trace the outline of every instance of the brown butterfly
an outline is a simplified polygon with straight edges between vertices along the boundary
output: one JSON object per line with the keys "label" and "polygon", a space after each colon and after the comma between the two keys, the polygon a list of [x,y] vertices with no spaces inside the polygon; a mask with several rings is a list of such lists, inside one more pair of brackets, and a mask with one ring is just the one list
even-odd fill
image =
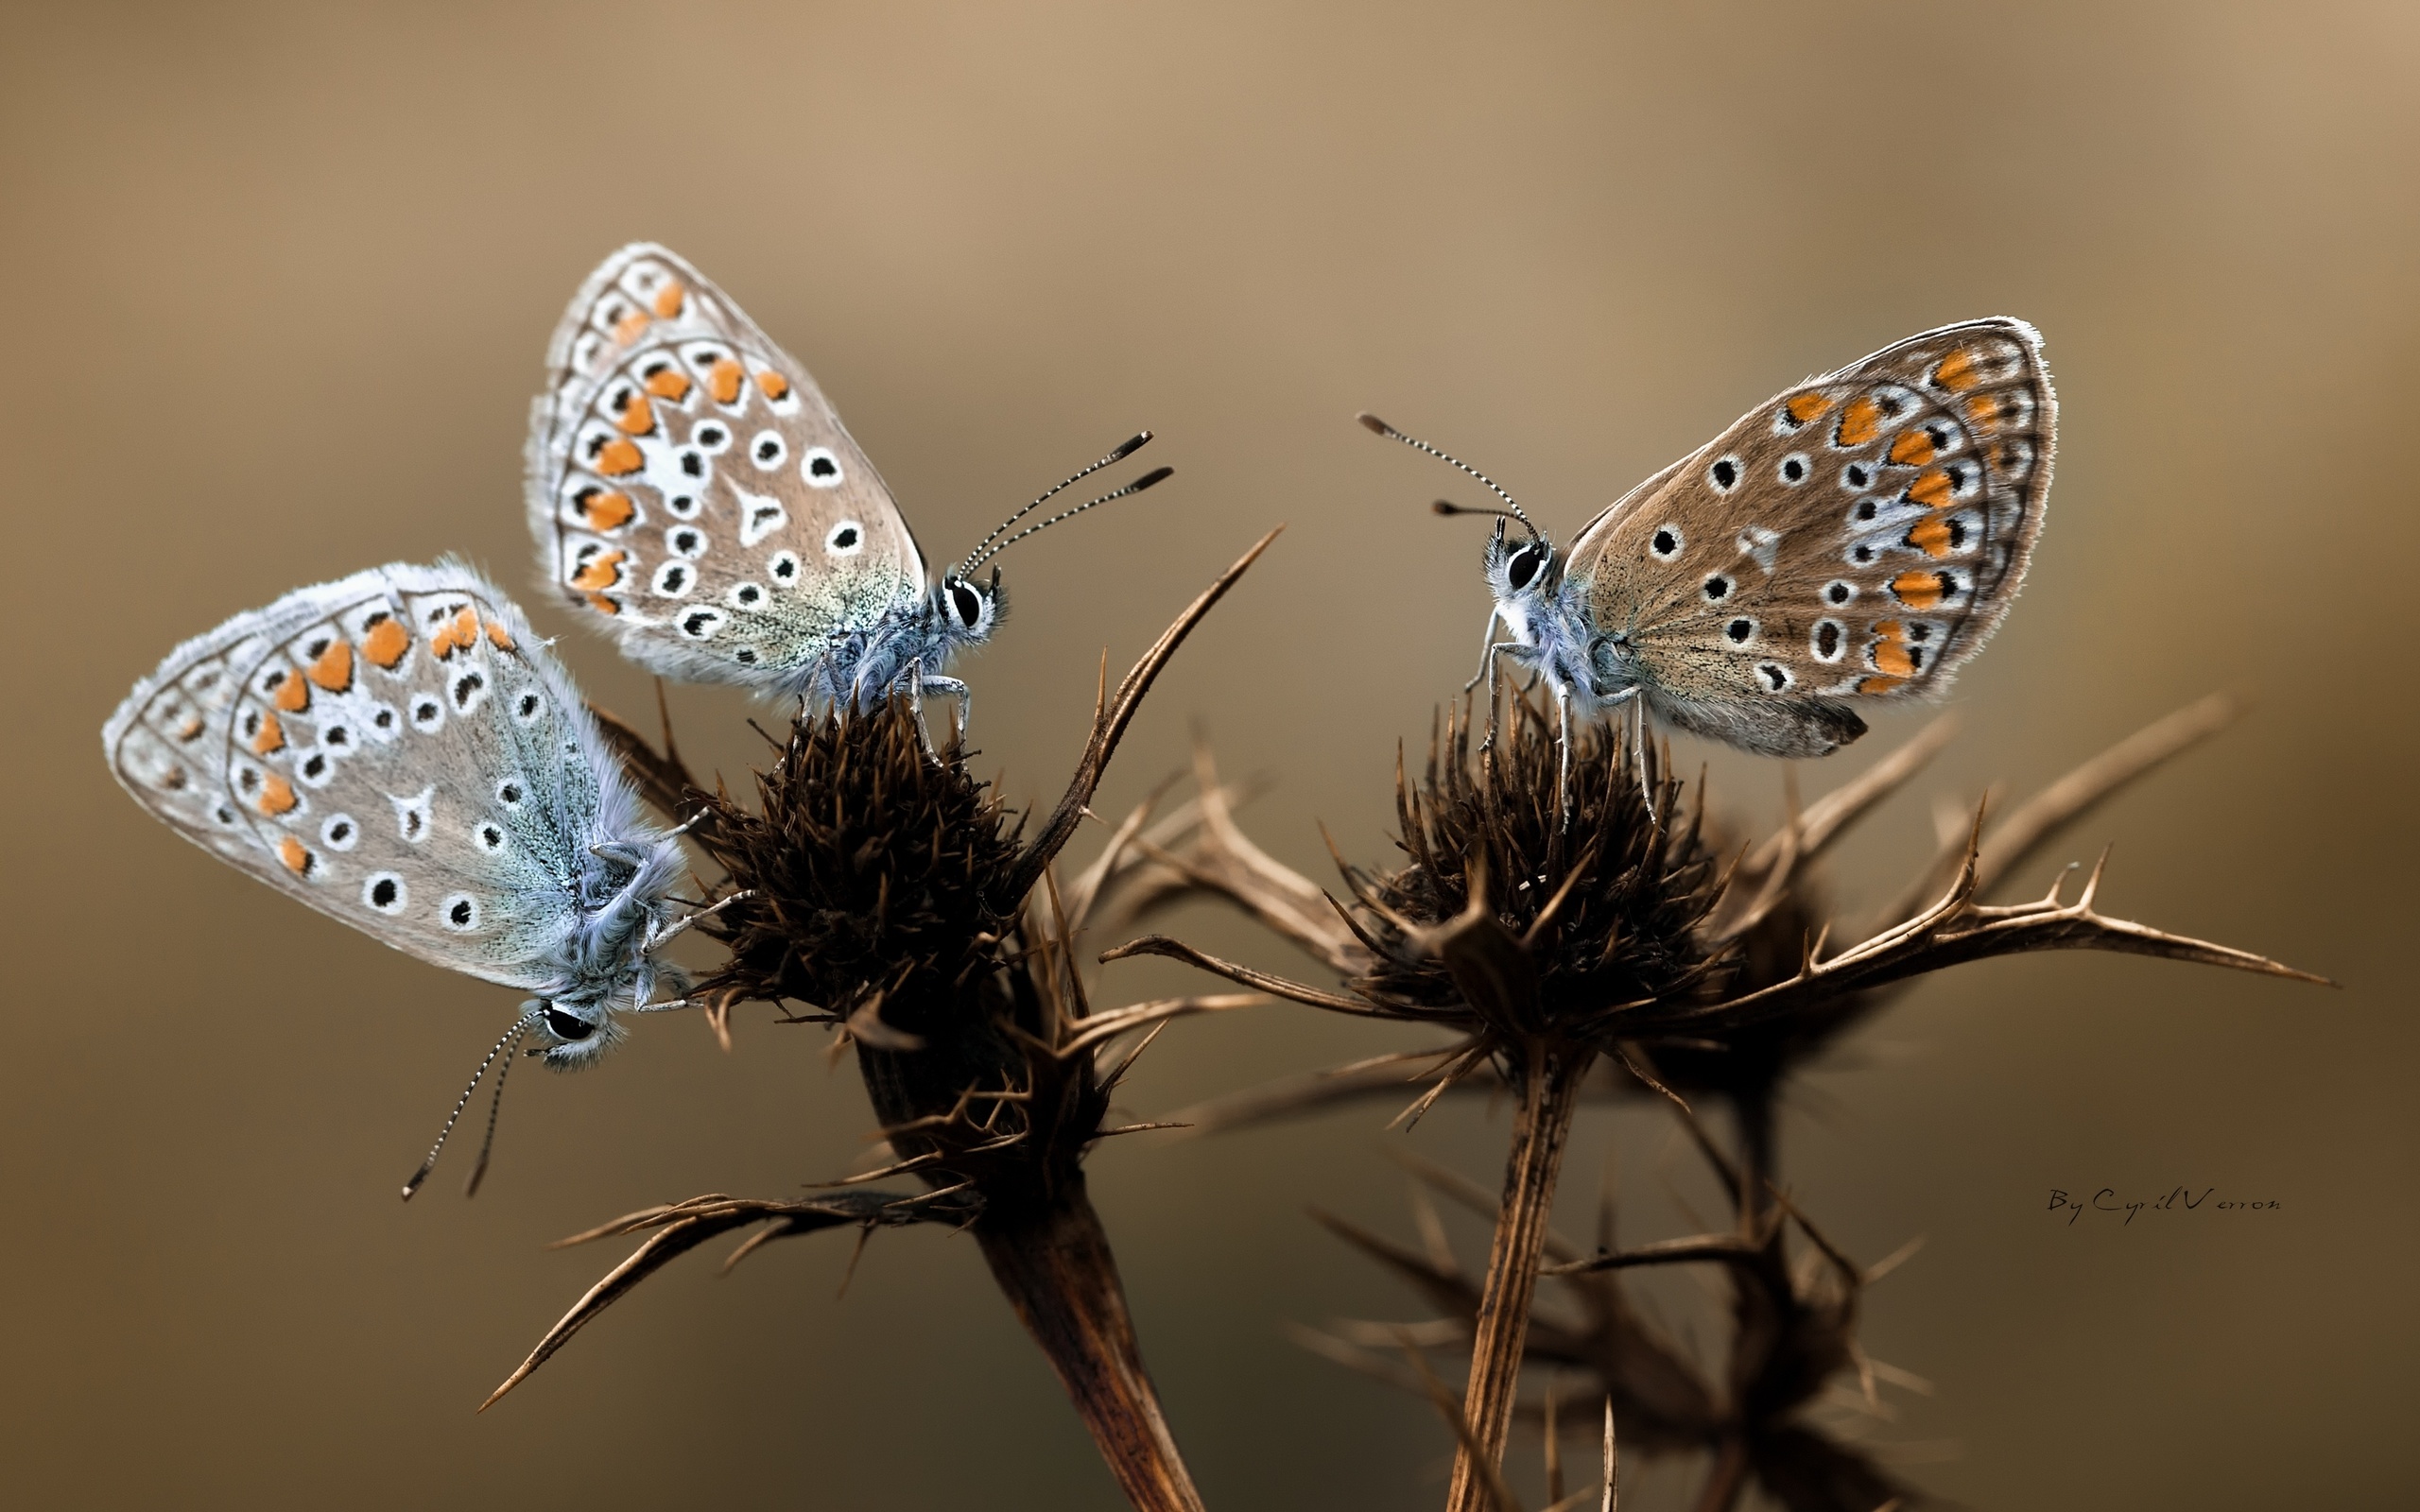
{"label": "brown butterfly", "polygon": [[[1499,655],[1545,677],[1567,722],[1628,704],[1674,727],[1763,755],[1825,755],[1866,731],[1858,706],[1938,696],[2006,615],[2042,527],[2054,448],[2055,402],[2036,330],[2003,317],[1929,330],[1757,405],[1700,450],[1666,468],[1591,520],[1564,555],[1500,487],[1475,470],[1365,414],[1367,427],[1446,460],[1491,488],[1509,507],[1478,511],[1519,521],[1529,539],[1510,543],[1500,517],[1484,559],[1495,601],[1481,674],[1491,679]],[[1512,638],[1494,640],[1498,619]]]}

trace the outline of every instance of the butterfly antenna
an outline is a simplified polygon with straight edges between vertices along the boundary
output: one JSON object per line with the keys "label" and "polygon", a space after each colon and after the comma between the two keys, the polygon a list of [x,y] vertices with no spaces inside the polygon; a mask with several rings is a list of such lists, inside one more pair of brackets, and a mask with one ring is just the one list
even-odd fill
{"label": "butterfly antenna", "polygon": [[1512,510],[1506,509],[1461,506],[1443,498],[1432,502],[1432,511],[1441,516],[1488,516],[1505,518],[1516,518]]}
{"label": "butterfly antenna", "polygon": [[1100,458],[1057,485],[1008,518],[979,543],[955,575],[962,578],[990,555],[997,554],[986,551],[1002,534],[1031,511],[1083,478],[1132,455],[1153,438],[1153,433],[1144,429]]}
{"label": "butterfly antenna", "polygon": [[1543,535],[1510,494],[1491,478],[1449,454],[1399,431],[1373,414],[1362,412],[1356,417],[1358,422],[1374,433],[1396,440],[1445,462],[1478,481],[1504,501],[1508,510],[1474,510],[1439,501],[1435,507],[1438,513],[1485,513],[1507,514],[1520,522],[1534,539],[1544,539]]}
{"label": "butterfly antenna", "polygon": [[[446,1141],[487,1072],[498,1057],[528,1032],[535,1020],[524,1018],[499,1040],[483,1059],[445,1123],[426,1158],[402,1189],[402,1199],[408,1201],[431,1172]],[[485,1167],[487,1153],[483,1146],[478,1168],[473,1174],[471,1184],[473,1190]],[[492,1110],[489,1133],[492,1142],[495,1116]],[[503,1077],[500,1074],[497,1091],[499,1106]]]}
{"label": "butterfly antenna", "polygon": [[[496,1073],[497,1078],[493,1090],[490,1113],[477,1157],[464,1182],[463,1194],[466,1199],[475,1196],[488,1168],[500,1115],[501,1102],[510,1067],[516,1057],[506,1054]],[[515,1033],[516,1038],[521,1031],[517,1026]]]}
{"label": "butterfly antenna", "polygon": [[1124,487],[1052,516],[1001,541],[959,570],[960,577],[1021,540],[1098,506],[1138,493],[1155,486],[1173,474],[1173,467],[1162,467],[1145,474]]}

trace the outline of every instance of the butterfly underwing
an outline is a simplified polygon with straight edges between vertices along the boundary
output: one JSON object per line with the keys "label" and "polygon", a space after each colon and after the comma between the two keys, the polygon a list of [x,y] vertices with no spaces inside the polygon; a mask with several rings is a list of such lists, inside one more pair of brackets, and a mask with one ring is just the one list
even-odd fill
{"label": "butterfly underwing", "polygon": [[[1510,542],[1500,518],[1483,559],[1495,604],[1488,649],[1544,675],[1569,715],[1587,716],[1634,699],[1667,724],[1762,755],[1819,757],[1858,738],[1867,728],[1858,709],[1939,696],[2006,616],[2043,525],[2055,441],[2055,400],[2036,331],[2019,319],[1988,318],[1930,330],[1778,394],[1600,512],[1562,554],[1541,531]],[[1511,640],[1494,642],[1495,618],[1508,626]]]}
{"label": "butterfly underwing", "polygon": [[683,924],[666,922],[670,891],[687,869],[677,841],[643,819],[636,796],[574,685],[510,601],[470,568],[450,560],[431,566],[391,565],[295,592],[179,646],[128,696],[103,730],[112,773],[137,801],[182,835],[278,890],[423,960],[529,993],[520,1022],[558,1070],[585,1065],[622,1036],[614,1014],[650,1006],[659,986],[680,992],[682,973],[651,954]]}
{"label": "butterfly underwing", "polygon": [[527,459],[527,507],[547,582],[615,637],[623,653],[648,669],[683,680],[730,683],[845,706],[909,681],[908,691],[965,697],[964,684],[942,675],[956,652],[987,640],[1004,612],[996,568],[988,586],[953,574],[928,586],[925,559],[886,486],[805,369],[695,268],[664,247],[635,243],[609,256],[576,295],[549,346],[546,387],[534,402]]}

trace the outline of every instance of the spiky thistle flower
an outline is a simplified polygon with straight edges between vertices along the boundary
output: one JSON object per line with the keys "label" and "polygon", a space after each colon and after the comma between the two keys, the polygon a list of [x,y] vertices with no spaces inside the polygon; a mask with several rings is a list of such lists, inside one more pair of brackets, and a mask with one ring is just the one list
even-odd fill
{"label": "spiky thistle flower", "polygon": [[[1143,1363],[1106,1233],[1086,1194],[1082,1160],[1095,1142],[1128,1130],[1106,1126],[1111,1092],[1141,1049],[1104,1060],[1114,1043],[1178,1017],[1261,1001],[1249,993],[1179,998],[1095,1012],[1069,946],[1098,891],[1095,876],[1063,896],[1051,867],[1076,828],[1130,719],[1175,648],[1275,537],[1272,530],[1184,611],[1111,695],[1104,675],[1089,740],[1064,796],[1030,833],[966,766],[958,744],[928,751],[917,712],[898,698],[867,710],[799,713],[748,803],[695,781],[666,734],[664,751],[610,721],[643,788],[666,810],[693,816],[692,837],[729,878],[732,898],[702,928],[728,947],[729,958],[696,987],[721,1030],[737,1002],[785,1004],[790,1022],[832,1023],[853,1047],[893,1161],[808,1203],[766,1203],[710,1196],[631,1214],[579,1239],[650,1231],[648,1240],[556,1326],[498,1396],[663,1262],[717,1234],[761,1226],[733,1260],[769,1239],[836,1227],[939,1222],[970,1228],[995,1280],[1051,1362],[1128,1497],[1145,1512],[1198,1512],[1200,1504]],[[912,1175],[927,1189],[907,1195],[865,1192],[865,1183]]]}
{"label": "spiky thistle flower", "polygon": [[[1109,954],[1166,954],[1282,998],[1358,1016],[1436,1023],[1457,1033],[1453,1043],[1253,1104],[1256,1118],[1322,1099],[1350,1078],[1365,1089],[1425,1064],[1433,1082],[1409,1117],[1459,1082],[1486,1074],[1516,1093],[1517,1110],[1489,1268],[1470,1313],[1471,1368],[1449,1512],[1478,1512],[1491,1503],[1512,1415],[1554,1187],[1572,1113],[1600,1057],[1618,1064],[1623,1081],[1669,1099],[1729,1176],[1739,1233],[1703,1254],[1683,1245],[1676,1255],[1788,1275],[1771,1144],[1773,1099],[1784,1076],[1873,1008],[1885,989],[1964,960],[2047,949],[2108,949],[2318,981],[2256,955],[2161,932],[2098,912],[2099,867],[2070,902],[2059,885],[2031,903],[1987,905],[1980,893],[2096,798],[2224,721],[2225,709],[2206,702],[2157,725],[2054,788],[1986,836],[1982,813],[1850,947],[1829,954],[1830,917],[1806,868],[1857,816],[1910,774],[1941,742],[1936,730],[1754,845],[1727,845],[1704,815],[1703,788],[1687,813],[1660,751],[1633,751],[1616,730],[1599,725],[1579,737],[1564,825],[1555,722],[1545,709],[1515,696],[1490,740],[1474,746],[1466,721],[1444,725],[1417,782],[1398,768],[1394,799],[1404,863],[1379,873],[1339,863],[1353,902],[1340,903],[1250,844],[1206,782],[1192,847],[1160,852],[1160,876],[1137,883],[1135,900],[1151,905],[1192,891],[1227,897],[1314,954],[1342,979],[1336,992],[1223,961],[1164,936],[1145,936]],[[1771,1402],[1789,1407],[1825,1349],[1796,1348],[1819,1336],[1849,1348],[1853,1305],[1815,1308],[1767,1276],[1736,1290],[1740,1355],[1730,1382],[1737,1410],[1726,1444],[1778,1442]],[[1732,1102],[1742,1129],[1738,1158],[1723,1157],[1699,1127],[1685,1093],[1710,1089]],[[1729,1497],[1764,1463],[1737,1449]],[[1774,1320],[1832,1318],[1811,1334]]]}

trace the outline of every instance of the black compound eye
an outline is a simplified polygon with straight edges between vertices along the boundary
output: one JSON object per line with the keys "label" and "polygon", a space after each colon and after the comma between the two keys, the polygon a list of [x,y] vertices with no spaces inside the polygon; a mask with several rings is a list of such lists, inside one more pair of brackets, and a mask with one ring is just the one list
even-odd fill
{"label": "black compound eye", "polygon": [[962,625],[971,629],[979,622],[983,603],[978,593],[964,582],[953,582],[948,590],[952,605]]}
{"label": "black compound eye", "polygon": [[1524,547],[1513,555],[1508,565],[1508,582],[1516,591],[1524,590],[1538,576],[1546,562],[1547,554],[1544,546],[1532,544]]}
{"label": "black compound eye", "polygon": [[575,1042],[586,1040],[595,1032],[595,1026],[583,1020],[550,1005],[544,1010],[546,1027],[557,1038],[564,1041]]}

